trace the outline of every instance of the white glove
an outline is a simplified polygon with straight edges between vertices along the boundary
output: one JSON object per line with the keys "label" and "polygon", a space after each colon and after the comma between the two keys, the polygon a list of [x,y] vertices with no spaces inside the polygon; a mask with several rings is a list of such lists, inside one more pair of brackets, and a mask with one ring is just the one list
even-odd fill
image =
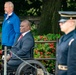
{"label": "white glove", "polygon": [[[7,54],[6,58],[8,61],[11,57],[10,54]],[[2,60],[4,60],[5,56],[4,54],[2,57]]]}
{"label": "white glove", "polygon": [[2,55],[2,59],[3,61],[5,56],[3,55]]}

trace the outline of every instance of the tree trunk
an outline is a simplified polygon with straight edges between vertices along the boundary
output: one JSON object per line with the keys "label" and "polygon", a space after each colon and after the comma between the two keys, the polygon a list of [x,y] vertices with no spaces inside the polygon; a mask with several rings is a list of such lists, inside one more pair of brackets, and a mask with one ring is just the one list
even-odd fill
{"label": "tree trunk", "polygon": [[43,0],[43,4],[41,16],[40,24],[38,26],[38,33],[41,34],[55,33],[58,33],[59,31],[59,27],[58,22],[59,18],[58,11],[60,10],[61,4],[61,0]]}

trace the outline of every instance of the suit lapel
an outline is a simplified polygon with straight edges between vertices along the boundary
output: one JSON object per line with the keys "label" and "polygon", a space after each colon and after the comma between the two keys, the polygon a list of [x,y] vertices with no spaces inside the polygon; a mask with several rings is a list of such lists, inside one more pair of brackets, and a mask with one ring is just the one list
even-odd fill
{"label": "suit lapel", "polygon": [[26,35],[29,35],[31,33],[29,32],[23,36],[18,42],[18,40],[20,36],[19,36],[14,44],[14,45],[18,45],[16,44],[19,43],[22,39],[26,37]]}
{"label": "suit lapel", "polygon": [[16,40],[14,44],[15,46],[18,42],[18,38],[19,40],[20,35],[19,35]]}

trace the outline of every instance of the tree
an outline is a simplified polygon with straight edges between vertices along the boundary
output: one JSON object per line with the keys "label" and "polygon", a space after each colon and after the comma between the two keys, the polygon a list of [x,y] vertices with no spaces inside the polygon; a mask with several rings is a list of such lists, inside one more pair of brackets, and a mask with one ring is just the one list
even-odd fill
{"label": "tree", "polygon": [[61,7],[62,5],[61,9],[65,11],[67,11],[67,0],[62,0],[61,5],[62,3]]}
{"label": "tree", "polygon": [[0,0],[0,16],[3,16],[4,10],[4,0]]}
{"label": "tree", "polygon": [[40,24],[38,26],[38,33],[41,34],[54,33],[58,33],[59,28],[58,23],[59,18],[58,11],[60,10],[61,6],[61,0],[43,0],[43,4],[41,16]]}

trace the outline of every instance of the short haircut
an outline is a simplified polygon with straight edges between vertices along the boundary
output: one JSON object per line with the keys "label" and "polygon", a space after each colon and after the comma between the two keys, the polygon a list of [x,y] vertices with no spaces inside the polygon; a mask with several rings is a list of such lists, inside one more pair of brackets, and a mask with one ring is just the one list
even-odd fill
{"label": "short haircut", "polygon": [[8,3],[10,7],[12,7],[14,10],[14,5],[11,1],[8,1],[4,3]]}
{"label": "short haircut", "polygon": [[29,26],[30,28],[31,24],[29,20],[24,20],[21,22],[27,23]]}

